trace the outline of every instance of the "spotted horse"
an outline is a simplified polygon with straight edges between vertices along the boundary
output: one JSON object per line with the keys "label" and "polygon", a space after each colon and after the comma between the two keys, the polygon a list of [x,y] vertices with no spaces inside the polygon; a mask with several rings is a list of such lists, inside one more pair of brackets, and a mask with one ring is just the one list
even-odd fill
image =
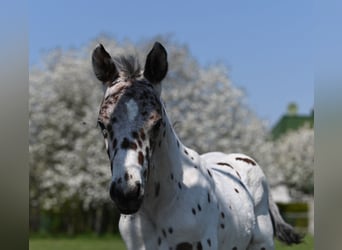
{"label": "spotted horse", "polygon": [[266,178],[258,164],[252,158],[242,154],[227,154],[216,152],[200,155],[195,151],[183,145],[174,130],[161,99],[161,81],[165,78],[168,69],[167,52],[161,44],[156,42],[146,58],[144,69],[140,68],[137,58],[130,56],[111,57],[101,44],[94,49],[92,56],[92,63],[95,76],[102,82],[104,94],[98,117],[98,124],[102,131],[110,163],[111,177],[109,192],[120,213],[119,229],[127,248],[131,250],[148,250],[163,249],[167,250],[208,249],[234,250],[243,249],[274,250],[274,237],[288,244],[299,243],[302,238],[281,217],[277,207],[270,195]]}

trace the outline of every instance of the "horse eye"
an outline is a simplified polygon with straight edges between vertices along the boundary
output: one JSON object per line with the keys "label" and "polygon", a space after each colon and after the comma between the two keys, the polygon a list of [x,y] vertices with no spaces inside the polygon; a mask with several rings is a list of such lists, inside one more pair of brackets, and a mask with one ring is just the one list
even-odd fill
{"label": "horse eye", "polygon": [[156,138],[159,134],[162,123],[162,119],[158,119],[152,126],[150,130],[150,134],[151,138]]}
{"label": "horse eye", "polygon": [[99,126],[101,130],[105,129],[105,128],[104,124],[100,121],[98,121],[97,124],[98,128]]}
{"label": "horse eye", "polygon": [[153,126],[153,130],[157,131],[157,129],[158,131],[160,127],[162,122],[162,119],[159,119]]}

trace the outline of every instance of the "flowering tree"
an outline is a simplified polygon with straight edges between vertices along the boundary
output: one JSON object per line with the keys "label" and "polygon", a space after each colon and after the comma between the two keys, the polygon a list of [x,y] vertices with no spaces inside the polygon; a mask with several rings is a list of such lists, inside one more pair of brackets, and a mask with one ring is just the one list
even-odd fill
{"label": "flowering tree", "polygon": [[[89,205],[90,200],[102,200],[106,193],[96,191],[103,190],[102,185],[104,181],[103,177],[108,174],[104,158],[99,151],[104,147],[98,139],[99,134],[95,127],[94,115],[99,97],[92,84],[92,75],[85,59],[78,58],[71,54],[54,52],[46,62],[44,70],[33,70],[30,75],[30,171],[32,179],[31,183],[34,187],[33,200],[39,199],[41,205],[46,209],[57,208],[67,200],[77,200],[76,197],[84,201],[84,205]],[[97,181],[93,182],[95,176]]]}
{"label": "flowering tree", "polygon": [[300,198],[304,194],[309,195],[313,195],[314,191],[314,170],[313,166],[314,162],[314,129],[305,126],[297,130],[289,132],[274,142],[272,141],[266,142],[259,148],[260,160],[269,179],[271,186],[284,185],[288,187],[290,191],[290,195],[294,198]]}
{"label": "flowering tree", "polygon": [[165,91],[165,100],[170,110],[171,115],[176,123],[176,129],[186,145],[193,147],[202,153],[209,151],[238,152],[243,152],[247,154],[253,154],[254,149],[263,142],[265,135],[264,125],[248,108],[244,103],[244,95],[242,91],[231,84],[226,71],[222,66],[215,66],[207,69],[199,69],[198,73],[192,81],[176,87],[170,85]]}

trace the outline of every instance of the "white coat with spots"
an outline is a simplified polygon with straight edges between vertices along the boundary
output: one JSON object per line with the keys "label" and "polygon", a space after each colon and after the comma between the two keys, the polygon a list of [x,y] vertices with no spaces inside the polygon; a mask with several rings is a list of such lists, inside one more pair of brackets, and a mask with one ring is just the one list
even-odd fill
{"label": "white coat with spots", "polygon": [[206,249],[259,249],[274,249],[274,236],[288,244],[299,243],[301,238],[281,217],[277,207],[271,198],[266,178],[258,164],[251,158],[242,154],[226,154],[215,152],[201,155],[183,145],[175,133],[160,98],[161,84],[168,70],[167,55],[166,51],[160,43],[156,43],[147,56],[143,71],[134,57],[124,57],[112,58],[101,44],[93,51],[92,60],[95,75],[103,83],[104,95],[99,114],[98,122],[104,137],[112,174],[110,185],[110,195],[121,214],[119,226],[120,231],[128,250],[148,250],[163,249],[167,250]]}

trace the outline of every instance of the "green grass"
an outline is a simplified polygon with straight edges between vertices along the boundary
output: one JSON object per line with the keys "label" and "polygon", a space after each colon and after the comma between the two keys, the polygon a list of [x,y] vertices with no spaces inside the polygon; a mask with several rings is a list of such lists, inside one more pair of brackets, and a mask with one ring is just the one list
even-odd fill
{"label": "green grass", "polygon": [[29,240],[29,249],[32,250],[126,250],[125,246],[123,242],[119,236],[106,236],[102,237],[88,236],[80,236],[76,237],[31,237]]}
{"label": "green grass", "polygon": [[[106,236],[102,237],[88,236],[79,236],[74,238],[62,237],[55,237],[57,238],[49,237],[31,237],[29,241],[29,249],[32,250],[125,250],[125,246],[121,239],[117,236]],[[312,236],[307,236],[302,244],[290,247],[284,245],[276,241],[276,250],[314,250],[314,240]]]}
{"label": "green grass", "polygon": [[276,246],[275,249],[278,250],[313,250],[314,248],[314,240],[313,236],[309,235],[307,235],[304,239],[302,243],[298,245],[289,246],[283,245],[285,244],[278,242],[280,241],[276,241],[275,246]]}

